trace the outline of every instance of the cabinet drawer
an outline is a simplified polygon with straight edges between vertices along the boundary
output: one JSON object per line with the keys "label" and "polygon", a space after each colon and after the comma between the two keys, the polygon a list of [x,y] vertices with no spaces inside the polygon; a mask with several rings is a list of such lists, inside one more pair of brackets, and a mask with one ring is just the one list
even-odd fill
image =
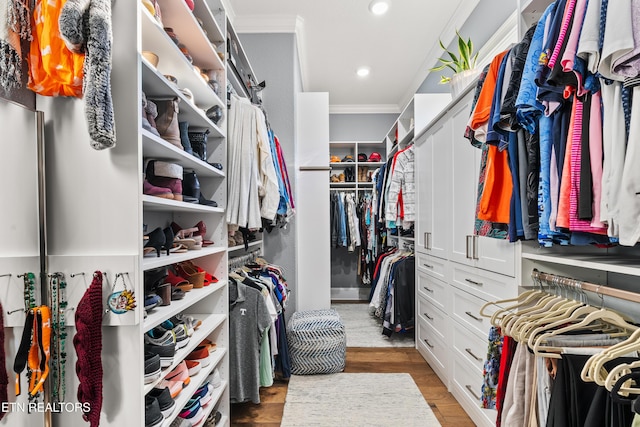
{"label": "cabinet drawer", "polygon": [[515,278],[459,264],[452,262],[452,278],[451,282],[454,286],[473,294],[487,301],[511,298],[517,296],[517,284]]}
{"label": "cabinet drawer", "polygon": [[451,286],[444,282],[427,274],[421,270],[417,270],[417,284],[418,296],[422,296],[445,312],[449,312],[450,308],[450,296],[451,292],[450,290]]}
{"label": "cabinet drawer", "polygon": [[453,317],[465,327],[471,330],[471,332],[480,337],[487,337],[490,326],[489,318],[481,317],[479,313],[480,309],[485,302],[479,298],[462,290],[453,287],[453,298],[452,302],[453,308]]}
{"label": "cabinet drawer", "polygon": [[447,315],[433,304],[420,296],[418,298],[418,315],[426,324],[430,325],[439,336],[444,339],[447,335],[447,328],[449,320]]}
{"label": "cabinet drawer", "polygon": [[478,426],[495,426],[497,411],[484,409],[480,408],[481,400],[481,390],[483,378],[482,373],[473,369],[461,355],[456,354],[453,358],[451,389],[452,393],[469,416]]}
{"label": "cabinet drawer", "polygon": [[446,260],[423,254],[417,252],[416,257],[416,263],[417,269],[446,282]]}
{"label": "cabinet drawer", "polygon": [[417,337],[416,346],[418,350],[429,364],[432,369],[436,372],[446,386],[448,386],[450,375],[450,350],[446,345],[443,339],[427,324],[420,319],[417,324]]}
{"label": "cabinet drawer", "polygon": [[487,353],[488,341],[488,337],[482,338],[472,332],[463,325],[454,321],[454,348],[458,355],[464,358],[480,372],[482,372]]}

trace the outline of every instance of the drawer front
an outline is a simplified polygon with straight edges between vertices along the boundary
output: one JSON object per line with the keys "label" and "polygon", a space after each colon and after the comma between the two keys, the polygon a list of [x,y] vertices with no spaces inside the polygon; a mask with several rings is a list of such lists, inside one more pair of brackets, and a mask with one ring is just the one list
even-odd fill
{"label": "drawer front", "polygon": [[422,271],[434,277],[446,282],[447,281],[446,268],[447,261],[439,258],[420,253],[416,253],[416,264],[418,271]]}
{"label": "drawer front", "polygon": [[480,309],[485,302],[476,296],[454,287],[452,304],[453,306],[452,312],[455,319],[474,334],[481,337],[488,337],[488,333],[490,326],[490,318],[481,317],[479,313]]}
{"label": "drawer front", "polygon": [[515,278],[455,263],[452,264],[452,278],[451,283],[455,286],[488,301],[511,298],[517,296],[518,291]]}
{"label": "drawer front", "polygon": [[449,318],[446,314],[429,301],[420,296],[418,298],[418,315],[426,324],[430,325],[439,336],[444,339],[449,334],[447,334]]}
{"label": "drawer front", "polygon": [[454,322],[454,348],[458,355],[464,358],[481,373],[483,369],[485,360],[487,355],[488,343],[488,337],[482,338],[478,336],[461,324]]}
{"label": "drawer front", "polygon": [[444,384],[448,387],[450,376],[450,349],[448,349],[443,339],[427,324],[420,320],[417,325],[418,326],[416,347],[434,371],[440,378]]}
{"label": "drawer front", "polygon": [[426,273],[423,270],[417,269],[417,295],[423,297],[442,310],[446,312],[450,311],[451,290],[451,286],[444,282]]}
{"label": "drawer front", "polygon": [[481,388],[483,379],[482,372],[477,372],[461,355],[457,354],[453,359],[451,386],[451,391],[460,404],[477,426],[495,426],[497,411],[484,409],[480,408],[481,400]]}

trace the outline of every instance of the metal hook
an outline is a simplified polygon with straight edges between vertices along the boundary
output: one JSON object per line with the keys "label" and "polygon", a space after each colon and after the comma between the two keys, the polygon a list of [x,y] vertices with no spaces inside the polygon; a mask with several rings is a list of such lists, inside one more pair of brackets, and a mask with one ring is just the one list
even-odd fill
{"label": "metal hook", "polygon": [[0,277],[10,277],[13,275],[9,273],[10,274],[1,274]]}
{"label": "metal hook", "polygon": [[70,277],[73,278],[77,276],[84,276],[85,274],[85,272],[81,272],[79,273],[74,273],[70,274]]}
{"label": "metal hook", "polygon": [[18,278],[22,278],[27,276],[28,273],[23,273],[25,274],[21,274],[17,275]]}
{"label": "metal hook", "polygon": [[21,308],[22,309],[17,309],[9,311],[7,311],[7,314],[10,315],[21,311],[26,312],[26,310]]}

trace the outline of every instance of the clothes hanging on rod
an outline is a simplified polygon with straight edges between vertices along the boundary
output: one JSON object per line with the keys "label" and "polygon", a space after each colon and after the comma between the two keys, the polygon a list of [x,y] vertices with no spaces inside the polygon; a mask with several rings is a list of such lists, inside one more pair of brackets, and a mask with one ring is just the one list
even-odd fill
{"label": "clothes hanging on rod", "polygon": [[[269,264],[262,258],[254,257],[241,267],[235,267],[229,274],[229,302],[230,306],[229,317],[230,353],[230,402],[235,403],[247,402],[260,403],[259,388],[271,386],[275,377],[285,379],[291,376],[289,353],[286,335],[285,310],[289,292],[281,267]],[[236,266],[244,256],[233,262]]]}
{"label": "clothes hanging on rod", "polygon": [[393,249],[380,255],[377,260],[369,301],[370,312],[382,320],[382,334],[390,336],[395,332],[401,332],[413,329],[415,325],[415,257],[411,251]]}
{"label": "clothes hanging on rod", "polygon": [[[620,375],[612,371],[622,364],[640,364],[638,340],[640,329],[610,309],[593,307],[583,302],[585,290],[603,293],[630,301],[636,301],[640,295],[625,291],[616,295],[616,289],[540,272],[535,269],[532,276],[541,289],[528,291],[513,299],[488,303],[479,311],[482,316],[491,317],[492,328],[489,335],[489,347],[482,390],[484,407],[495,407],[498,411],[497,425],[537,425],[551,427],[572,425],[589,426],[632,426],[634,415],[626,404],[611,395],[610,390]],[[549,293],[552,289],[574,292],[575,300]],[[491,306],[499,308],[491,314],[484,313]],[[607,379],[607,372],[615,375]],[[542,288],[544,282],[549,289]]]}
{"label": "clothes hanging on rod", "polygon": [[559,0],[549,5],[538,22],[529,29],[520,43],[496,56],[479,80],[466,135],[482,152],[475,233],[479,235],[516,240],[537,240],[543,247],[558,244],[634,245],[640,238],[637,218],[640,213],[640,202],[630,183],[637,179],[640,151],[636,147],[640,128],[640,104],[631,102],[638,89],[640,69],[640,40],[633,37],[635,18],[640,11],[640,6],[631,1],[615,2],[576,0]]}

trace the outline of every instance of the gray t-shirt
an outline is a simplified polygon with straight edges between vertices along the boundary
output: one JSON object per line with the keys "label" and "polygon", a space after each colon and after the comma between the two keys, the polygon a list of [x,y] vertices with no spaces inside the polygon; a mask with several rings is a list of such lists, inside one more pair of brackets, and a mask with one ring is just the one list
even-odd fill
{"label": "gray t-shirt", "polygon": [[250,401],[256,404],[260,403],[259,388],[260,383],[259,364],[260,347],[262,336],[267,327],[271,324],[271,320],[266,302],[262,294],[257,290],[230,278],[229,283],[229,295],[230,309],[229,313],[230,353],[230,371],[229,375],[230,387],[230,403],[238,403]]}

